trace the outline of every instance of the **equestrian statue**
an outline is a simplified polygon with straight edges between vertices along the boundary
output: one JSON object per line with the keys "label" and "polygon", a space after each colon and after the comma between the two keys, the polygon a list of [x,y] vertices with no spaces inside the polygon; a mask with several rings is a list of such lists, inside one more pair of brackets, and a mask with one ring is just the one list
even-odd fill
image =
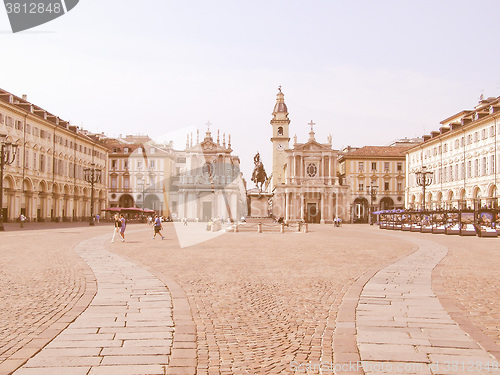
{"label": "equestrian statue", "polygon": [[[252,175],[251,181],[255,183],[257,187],[262,193],[262,188],[267,179],[267,175],[264,169],[264,167],[259,154],[258,152],[254,157],[254,162],[255,166]],[[260,187],[259,185],[260,182]]]}

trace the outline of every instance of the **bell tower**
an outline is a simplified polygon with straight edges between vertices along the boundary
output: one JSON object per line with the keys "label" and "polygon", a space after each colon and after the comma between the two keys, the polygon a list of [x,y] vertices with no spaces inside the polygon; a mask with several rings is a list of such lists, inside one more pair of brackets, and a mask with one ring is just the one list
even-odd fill
{"label": "bell tower", "polygon": [[288,112],[287,107],[284,101],[284,95],[281,90],[281,86],[279,86],[279,90],[273,112],[273,117],[270,123],[272,126],[273,135],[271,139],[273,146],[273,160],[272,183],[272,189],[277,185],[285,183],[285,172],[284,167],[286,163],[286,154],[285,150],[289,148],[289,127],[290,121],[288,117]]}
{"label": "bell tower", "polygon": [[285,103],[285,96],[281,91],[281,87],[280,85],[278,94],[276,96],[276,104],[273,111],[273,119],[270,121],[273,128],[273,137],[270,139],[273,144],[273,170],[272,187],[274,188],[278,185],[285,183],[285,177],[286,151],[288,148],[288,142],[290,141],[289,132],[290,121],[288,118],[288,109]]}

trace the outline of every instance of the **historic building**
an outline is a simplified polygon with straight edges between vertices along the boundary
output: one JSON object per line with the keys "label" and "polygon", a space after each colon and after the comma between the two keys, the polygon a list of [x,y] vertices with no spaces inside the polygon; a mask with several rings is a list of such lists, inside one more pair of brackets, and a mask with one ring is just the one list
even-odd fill
{"label": "historic building", "polygon": [[272,113],[273,117],[271,121],[273,136],[271,140],[273,148],[273,164],[270,189],[273,194],[272,209],[274,217],[283,217],[287,222],[294,221],[303,221],[311,223],[331,223],[335,217],[341,217],[344,221],[348,215],[347,186],[340,184],[337,175],[338,151],[332,148],[332,139],[329,135],[327,143],[319,143],[315,138],[315,133],[313,128],[315,124],[311,121],[311,128],[308,141],[304,143],[299,143],[295,135],[293,144],[290,149],[288,109],[284,101],[284,96],[280,87],[277,97],[276,104]]}
{"label": "historic building", "polygon": [[0,134],[6,135],[6,141],[18,144],[18,152],[13,163],[4,167],[3,190],[3,215],[6,220],[15,220],[22,214],[32,220],[43,221],[76,221],[90,218],[91,192],[91,185],[85,181],[85,169],[101,169],[102,178],[94,186],[94,215],[105,207],[106,201],[107,150],[100,140],[101,136],[92,134],[65,121],[28,101],[26,96],[19,97],[0,89]]}
{"label": "historic building", "polygon": [[240,161],[238,156],[232,155],[231,139],[229,134],[226,144],[226,137],[224,133],[221,142],[219,130],[216,135],[218,140],[214,141],[209,128],[200,142],[198,130],[195,142],[192,136],[187,139],[185,150],[176,152],[175,174],[171,189],[172,202],[171,209],[174,218],[205,221],[215,218],[237,220],[246,215],[246,198],[243,178],[240,169]]}
{"label": "historic building", "polygon": [[349,193],[350,214],[352,222],[369,222],[369,213],[382,209],[404,208],[406,151],[420,140],[401,140],[389,146],[365,146],[360,148],[346,147],[339,159],[339,175],[342,183],[350,186]]}
{"label": "historic building", "polygon": [[481,99],[478,105],[472,110],[464,110],[442,121],[439,129],[424,137],[423,143],[410,149],[407,155],[407,169],[406,206],[412,208],[423,208],[423,188],[417,184],[416,173],[424,168],[433,173],[433,181],[426,189],[425,204],[426,208],[460,208],[498,205],[498,169],[500,129],[499,123],[500,115],[500,98]]}
{"label": "historic building", "polygon": [[105,140],[109,150],[109,200],[111,207],[135,207],[154,210],[157,214],[176,219],[207,221],[213,218],[221,218],[237,220],[246,214],[245,191],[239,168],[239,157],[232,155],[230,135],[227,142],[224,134],[221,141],[219,132],[215,142],[209,129],[201,142],[198,131],[196,141],[188,135],[185,150],[175,150],[172,143],[164,144],[156,143],[147,136],[129,136]]}
{"label": "historic building", "polygon": [[135,207],[154,210],[157,214],[168,217],[170,213],[169,209],[170,191],[176,156],[171,143],[167,144],[157,144],[147,135],[128,135],[124,138],[110,138],[105,141],[109,151],[109,185],[108,196],[110,207],[120,207],[124,208]]}

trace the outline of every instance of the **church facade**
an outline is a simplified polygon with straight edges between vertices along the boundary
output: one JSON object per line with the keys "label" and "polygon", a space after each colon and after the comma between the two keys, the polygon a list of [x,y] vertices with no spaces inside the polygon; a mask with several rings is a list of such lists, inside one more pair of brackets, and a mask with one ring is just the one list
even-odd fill
{"label": "church facade", "polygon": [[273,147],[273,164],[270,188],[273,194],[272,211],[274,216],[284,218],[286,222],[301,221],[312,223],[332,223],[335,217],[339,217],[344,221],[349,219],[348,186],[341,185],[337,176],[338,164],[338,151],[332,148],[332,137],[328,137],[327,143],[321,143],[316,140],[313,127],[315,124],[311,121],[311,129],[307,143],[298,143],[296,135],[291,146],[289,135],[290,121],[288,117],[288,110],[284,100],[284,95],[280,88],[278,93],[271,123],[273,134],[271,140]]}

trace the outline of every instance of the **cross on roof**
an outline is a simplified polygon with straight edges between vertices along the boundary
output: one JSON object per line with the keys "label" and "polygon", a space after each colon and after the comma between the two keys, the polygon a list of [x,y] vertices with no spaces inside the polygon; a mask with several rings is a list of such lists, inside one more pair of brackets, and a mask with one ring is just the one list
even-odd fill
{"label": "cross on roof", "polygon": [[209,121],[208,120],[206,124],[207,126],[207,131],[210,132],[210,126],[213,124]]}
{"label": "cross on roof", "polygon": [[279,89],[280,93],[281,92],[281,88],[282,86],[280,84]]}
{"label": "cross on roof", "polygon": [[311,132],[315,131],[313,130],[313,126],[317,124],[315,123],[311,120],[311,122],[307,124],[311,126]]}

